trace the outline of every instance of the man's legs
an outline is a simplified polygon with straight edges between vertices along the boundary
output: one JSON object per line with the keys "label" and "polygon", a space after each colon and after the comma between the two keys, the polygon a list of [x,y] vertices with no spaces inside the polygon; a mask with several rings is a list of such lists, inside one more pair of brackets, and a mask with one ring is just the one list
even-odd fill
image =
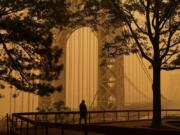
{"label": "man's legs", "polygon": [[87,124],[87,117],[85,115],[84,120],[85,124]]}
{"label": "man's legs", "polygon": [[79,120],[79,124],[81,124],[82,117],[80,116]]}
{"label": "man's legs", "polygon": [[79,123],[80,125],[83,118],[84,120],[84,124],[87,124],[87,117],[85,116],[82,117],[81,115],[79,119]]}

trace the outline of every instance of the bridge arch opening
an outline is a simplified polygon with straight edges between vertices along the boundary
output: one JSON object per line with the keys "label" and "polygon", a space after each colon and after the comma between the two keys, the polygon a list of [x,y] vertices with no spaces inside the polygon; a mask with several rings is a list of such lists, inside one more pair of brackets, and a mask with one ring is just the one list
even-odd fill
{"label": "bridge arch opening", "polygon": [[66,92],[66,106],[70,107],[73,110],[77,110],[82,99],[84,99],[88,108],[91,109],[96,106],[97,102],[96,100],[98,84],[98,40],[95,33],[88,27],[83,27],[76,30],[72,33],[68,39],[66,47],[66,76],[66,84],[65,88]]}

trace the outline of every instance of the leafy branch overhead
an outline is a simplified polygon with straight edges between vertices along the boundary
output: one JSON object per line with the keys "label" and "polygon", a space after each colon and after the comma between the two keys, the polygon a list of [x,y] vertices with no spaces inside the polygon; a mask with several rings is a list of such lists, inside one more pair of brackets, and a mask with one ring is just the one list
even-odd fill
{"label": "leafy branch overhead", "polygon": [[[102,29],[105,33],[105,38],[103,52],[104,52],[103,56],[117,56],[123,54],[135,53],[138,51],[141,56],[150,62],[150,64],[153,64],[155,51],[159,51],[160,57],[161,69],[166,70],[179,69],[180,67],[176,64],[172,62],[179,58],[178,56],[180,53],[180,29],[179,12],[180,8],[178,0],[165,0],[161,1],[157,0],[149,0],[145,1],[141,0],[126,0],[122,2],[118,0],[87,0],[85,1],[80,1],[77,5],[75,10],[74,8],[74,13],[69,17],[71,21],[69,25],[70,27],[81,26],[88,26],[95,30]],[[155,4],[156,1],[160,3]]]}
{"label": "leafy branch overhead", "polygon": [[[124,38],[132,51],[134,47],[139,51],[143,58],[147,60],[153,65],[156,58],[156,52],[159,52],[159,60],[161,65],[161,69],[167,70],[180,68],[178,64],[176,64],[175,60],[180,58],[178,56],[180,53],[180,21],[179,17],[180,9],[179,1],[177,0],[162,1],[156,0],[152,1],[148,0],[147,1],[139,0],[138,2],[133,0],[128,0],[123,3],[120,3],[115,0],[114,1],[104,5],[111,5],[105,7],[109,11],[108,13],[113,17],[105,22],[111,24],[115,28],[113,32],[116,33],[117,28],[122,27],[122,34],[120,39],[118,34],[116,39],[120,40],[114,40],[115,42],[110,44],[115,44],[117,49],[121,47],[117,46],[124,46]],[[105,0],[101,2],[106,3]],[[123,24],[119,22],[124,22],[124,26]]]}
{"label": "leafy branch overhead", "polygon": [[59,64],[59,59],[62,53],[62,50],[56,46],[53,46],[53,27],[62,27],[66,25],[66,21],[68,17],[68,12],[66,3],[62,0],[58,1],[54,3],[46,1],[37,1],[33,0],[27,1],[1,0],[0,3],[0,67],[0,74],[1,86],[6,82],[20,90],[31,92],[41,95],[46,95],[53,92],[57,90],[61,90],[61,86],[54,86],[52,82],[59,79],[60,72],[62,69],[62,65]]}

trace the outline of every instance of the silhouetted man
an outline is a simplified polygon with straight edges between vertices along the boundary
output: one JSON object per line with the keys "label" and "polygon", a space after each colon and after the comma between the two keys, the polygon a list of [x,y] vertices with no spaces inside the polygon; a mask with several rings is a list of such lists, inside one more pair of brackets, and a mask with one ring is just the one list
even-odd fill
{"label": "silhouetted man", "polygon": [[85,103],[85,99],[84,101],[83,99],[79,107],[80,113],[79,125],[80,123],[81,125],[81,121],[83,118],[86,125],[87,121],[87,108]]}

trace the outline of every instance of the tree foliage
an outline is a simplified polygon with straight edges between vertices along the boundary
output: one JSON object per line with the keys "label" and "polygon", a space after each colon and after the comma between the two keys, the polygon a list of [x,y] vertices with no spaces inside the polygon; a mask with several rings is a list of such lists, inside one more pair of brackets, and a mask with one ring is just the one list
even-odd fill
{"label": "tree foliage", "polygon": [[53,45],[53,31],[52,29],[56,27],[61,28],[66,25],[68,16],[67,4],[62,0],[51,2],[53,1],[29,0],[7,0],[1,0],[0,3],[0,75],[1,85],[3,88],[4,81],[11,85],[15,86],[17,89],[41,95],[46,95],[53,92],[57,90],[61,90],[61,86],[56,86],[52,85],[52,81],[58,80],[60,72],[62,69],[62,65],[59,64],[59,60],[62,50],[56,46]]}
{"label": "tree foliage", "polygon": [[123,3],[114,0],[108,3],[104,1],[101,1],[106,4],[105,8],[108,9],[108,13],[112,18],[106,20],[106,24],[111,24],[111,28],[112,27],[116,28],[113,32],[115,33],[117,28],[120,27],[122,28],[122,35],[117,35],[114,41],[107,44],[118,44],[114,46],[117,48],[114,52],[114,54],[118,53],[119,46],[124,46],[125,39],[129,46],[126,46],[130,52],[134,51],[134,47],[139,51],[143,58],[147,60],[152,64],[153,64],[155,53],[154,51],[158,51],[160,56],[159,57],[160,59],[161,69],[168,70],[172,68],[180,68],[173,62],[177,58],[180,53],[180,34],[179,30],[180,24],[179,16],[180,8],[178,0],[154,0],[150,1],[150,0],[145,1],[139,0],[140,1],[134,0],[128,0]]}
{"label": "tree foliage", "polygon": [[[106,41],[105,48],[111,52],[111,55],[118,55],[124,53],[136,52],[139,51],[142,56],[152,64],[154,57],[154,48],[158,46],[159,50],[161,63],[161,68],[165,70],[171,69],[171,67],[178,68],[172,61],[175,61],[176,58],[178,58],[180,45],[179,46],[180,41],[179,24],[180,26],[179,15],[179,8],[180,8],[178,0],[150,0],[146,1],[140,0],[126,0],[122,2],[118,0],[105,0],[107,1],[99,0],[87,0],[82,2],[78,5],[75,13],[71,17],[74,25],[82,24],[83,25],[88,25],[96,30],[99,26],[106,32],[106,36],[112,37],[112,35],[114,40]],[[158,45],[155,45],[155,41],[158,37]],[[112,48],[115,51],[111,51]],[[122,30],[119,32],[120,28]]]}

